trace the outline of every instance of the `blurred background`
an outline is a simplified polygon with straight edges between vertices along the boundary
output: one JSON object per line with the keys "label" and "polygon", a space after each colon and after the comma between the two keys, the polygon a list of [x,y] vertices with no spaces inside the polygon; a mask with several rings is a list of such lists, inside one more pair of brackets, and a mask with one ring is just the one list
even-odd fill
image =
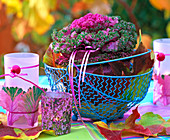
{"label": "blurred background", "polygon": [[[58,29],[58,30],[71,23],[75,19],[85,15],[90,12],[93,13],[97,13],[105,15],[117,16],[121,16],[123,20],[129,21],[134,23],[138,32],[140,28],[142,31],[142,40],[144,44],[147,48],[152,48],[152,41],[159,38],[170,38],[170,0],[0,0],[0,74],[4,73],[3,72],[3,58],[4,54],[14,52],[32,52],[40,54],[40,67],[43,67],[42,58],[51,41],[51,34],[54,28]],[[40,68],[40,75],[44,74],[43,68]]]}

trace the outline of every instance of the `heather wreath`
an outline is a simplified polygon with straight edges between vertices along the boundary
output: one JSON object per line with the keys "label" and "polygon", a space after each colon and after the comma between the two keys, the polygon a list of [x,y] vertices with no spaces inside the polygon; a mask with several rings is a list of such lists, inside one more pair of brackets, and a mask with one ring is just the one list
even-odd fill
{"label": "heather wreath", "polygon": [[53,42],[52,43],[51,48],[56,54],[60,53],[61,54],[55,63],[60,65],[64,65],[64,66],[68,65],[68,61],[72,52],[75,50],[80,51],[80,54],[76,56],[75,61],[76,64],[80,64],[82,60],[83,56],[82,50],[88,50],[87,46],[90,46],[91,51],[92,50],[96,50],[96,52],[91,54],[88,61],[91,62],[101,61],[105,60],[112,59],[129,56],[132,55],[134,49],[137,42],[137,37],[135,25],[133,23],[127,22],[123,20],[118,16],[106,16],[98,14],[94,14],[90,13],[86,15],[85,16],[75,20],[69,25],[65,27],[59,31],[55,30],[54,31],[52,35]]}

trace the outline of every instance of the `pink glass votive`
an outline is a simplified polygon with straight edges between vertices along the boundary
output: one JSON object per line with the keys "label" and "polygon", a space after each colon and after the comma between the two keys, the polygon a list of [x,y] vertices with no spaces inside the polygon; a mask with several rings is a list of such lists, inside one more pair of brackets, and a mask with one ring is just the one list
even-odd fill
{"label": "pink glass votive", "polygon": [[[34,53],[11,53],[4,55],[4,62],[5,74],[10,74],[11,69],[9,68],[15,65],[17,65],[22,68],[23,67],[27,67],[34,66],[39,64],[39,55]],[[5,76],[5,86],[10,87],[17,87],[21,88],[26,91],[27,91],[28,88],[33,86],[32,84],[25,81],[17,77],[13,78],[12,78],[9,76]],[[21,76],[24,78],[31,81],[32,82],[38,85],[39,79],[39,66],[36,67],[28,68],[21,69],[21,73],[26,74],[28,75]]]}
{"label": "pink glass votive", "polygon": [[170,58],[170,38],[163,38],[161,39],[157,39],[153,41],[153,47],[156,57],[158,54],[159,53],[163,53],[165,55],[165,59],[163,61],[159,61],[156,59],[155,58],[154,69],[154,90],[153,99],[153,103],[159,105],[169,105],[170,103],[170,69],[170,64],[169,66]]}
{"label": "pink glass votive", "polygon": [[[17,75],[27,80],[32,82],[37,85],[38,85],[39,79],[39,55],[34,53],[10,53],[5,55],[4,56],[4,62],[5,74],[9,74],[11,73],[11,69],[14,65],[18,65],[21,69],[20,73]],[[22,111],[15,112],[11,112],[7,111],[7,122],[8,126],[20,128],[29,128],[36,127],[38,124],[38,108],[37,111],[35,110],[32,112],[20,112]],[[21,88],[25,91],[26,91],[31,87],[34,85],[29,82],[25,81],[22,79],[17,77],[5,76],[5,86],[8,87],[16,87]]]}
{"label": "pink glass votive", "polygon": [[49,130],[53,130],[55,131],[55,135],[61,135],[65,134],[70,133],[71,129],[71,120],[72,102],[72,95],[68,93],[62,92],[47,92],[46,95],[42,95],[41,105],[42,117],[42,129]]}

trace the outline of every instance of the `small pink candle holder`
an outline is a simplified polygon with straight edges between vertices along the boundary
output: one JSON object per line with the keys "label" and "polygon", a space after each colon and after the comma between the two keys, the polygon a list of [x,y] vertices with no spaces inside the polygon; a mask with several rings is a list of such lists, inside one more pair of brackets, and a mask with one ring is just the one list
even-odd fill
{"label": "small pink candle holder", "polygon": [[53,130],[55,131],[55,135],[61,135],[65,134],[70,133],[71,129],[71,120],[72,102],[72,95],[68,93],[62,92],[48,92],[44,95],[42,95],[41,103],[42,117],[42,129],[49,130]]}
{"label": "small pink candle holder", "polygon": [[162,105],[167,106],[165,105],[170,105],[170,70],[170,64],[169,66],[170,58],[170,38],[163,38],[161,39],[157,39],[153,41],[153,47],[156,57],[154,65],[154,88],[153,99],[153,103],[158,105]]}
{"label": "small pink candle holder", "polygon": [[[39,113],[38,110],[39,106],[39,102],[41,98],[41,95],[43,91],[37,87],[33,86],[34,87],[30,87],[27,91],[25,91],[21,88],[15,87],[3,87],[1,91],[0,92],[0,106],[2,106],[5,110],[6,108],[7,116],[7,125],[11,127],[19,128],[23,129],[28,128],[32,128],[37,126],[38,124],[38,117]],[[45,90],[47,89],[42,89]]]}

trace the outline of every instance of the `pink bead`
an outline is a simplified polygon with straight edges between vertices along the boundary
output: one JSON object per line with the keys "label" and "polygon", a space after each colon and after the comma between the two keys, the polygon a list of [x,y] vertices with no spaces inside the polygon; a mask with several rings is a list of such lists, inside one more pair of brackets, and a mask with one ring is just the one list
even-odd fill
{"label": "pink bead", "polygon": [[15,66],[12,66],[11,72],[14,73],[20,74],[19,73],[21,72],[21,68],[17,65],[13,65]]}
{"label": "pink bead", "polygon": [[158,53],[157,56],[157,60],[159,61],[163,61],[165,58],[165,54],[163,53]]}

